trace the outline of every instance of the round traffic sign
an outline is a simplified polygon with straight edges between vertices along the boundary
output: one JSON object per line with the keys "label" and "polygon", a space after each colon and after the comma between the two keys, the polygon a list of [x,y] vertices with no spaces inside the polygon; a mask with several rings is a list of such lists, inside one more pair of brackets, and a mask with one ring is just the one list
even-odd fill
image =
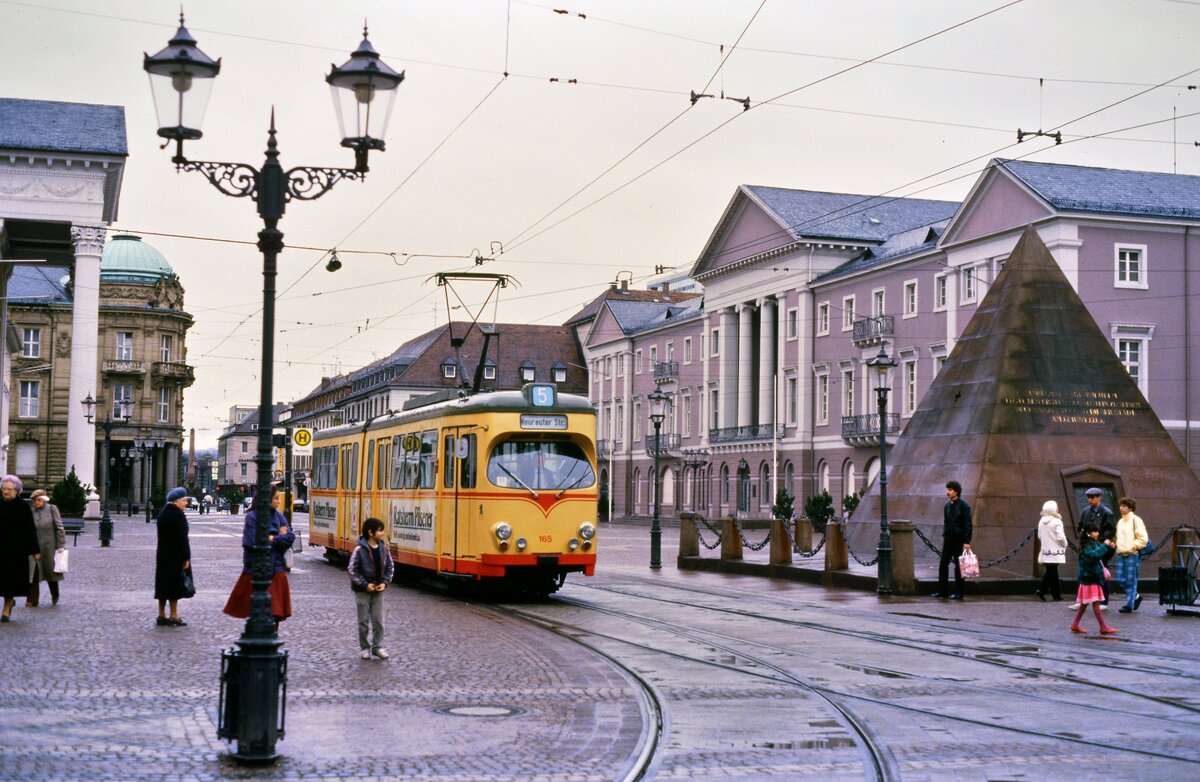
{"label": "round traffic sign", "polygon": [[294,433],[293,440],[295,444],[300,447],[307,447],[312,441],[312,434],[310,429],[299,429]]}

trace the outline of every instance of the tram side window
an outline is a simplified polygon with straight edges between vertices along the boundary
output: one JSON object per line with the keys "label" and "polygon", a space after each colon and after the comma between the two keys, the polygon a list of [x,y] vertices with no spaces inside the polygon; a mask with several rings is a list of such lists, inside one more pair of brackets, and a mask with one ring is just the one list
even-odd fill
{"label": "tram side window", "polygon": [[448,489],[453,487],[453,482],[454,470],[448,466],[454,464],[454,452],[455,436],[451,434],[446,434],[443,439],[443,455],[442,459],[444,467],[443,470],[443,487]]}
{"label": "tram side window", "polygon": [[436,447],[437,433],[435,429],[421,433],[419,487],[423,489],[431,489],[435,487],[436,468]]}
{"label": "tram side window", "polygon": [[476,488],[477,462],[477,435],[473,434],[467,434],[462,437],[468,442],[468,453],[467,457],[459,461],[459,479],[461,488]]}
{"label": "tram side window", "polygon": [[396,489],[403,488],[404,453],[402,445],[403,437],[399,435],[393,437],[392,446],[392,473],[391,488]]}
{"label": "tram side window", "polygon": [[359,443],[354,443],[351,448],[350,481],[350,488],[357,489],[358,485],[359,451]]}
{"label": "tram side window", "polygon": [[378,447],[377,476],[376,484],[380,489],[389,488],[388,480],[391,472],[390,447],[390,443],[385,440],[380,440]]}
{"label": "tram side window", "polygon": [[366,490],[372,490],[374,478],[374,468],[375,440],[369,440],[366,449],[365,484]]}

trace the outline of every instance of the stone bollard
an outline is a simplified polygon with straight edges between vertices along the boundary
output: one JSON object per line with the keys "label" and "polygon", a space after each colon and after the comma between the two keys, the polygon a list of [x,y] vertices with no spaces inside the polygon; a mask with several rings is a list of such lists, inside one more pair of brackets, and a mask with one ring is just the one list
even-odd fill
{"label": "stone bollard", "polygon": [[1179,546],[1197,545],[1197,534],[1187,529],[1179,529],[1172,532],[1170,560],[1167,564],[1174,565],[1179,561],[1178,556],[1178,550]]}
{"label": "stone bollard", "polygon": [[699,556],[699,535],[694,513],[688,512],[680,512],[680,536],[678,554],[678,558]]}
{"label": "stone bollard", "polygon": [[794,533],[796,546],[802,552],[808,552],[812,551],[813,545],[813,526],[812,519],[805,517],[795,519]]}
{"label": "stone bollard", "polygon": [[786,525],[791,522],[772,518],[770,530],[770,565],[782,565],[791,564],[793,556],[792,543],[787,533]]}
{"label": "stone bollard", "polygon": [[844,570],[848,568],[849,555],[847,545],[843,536],[840,522],[828,521],[826,525],[825,562],[825,571]]}
{"label": "stone bollard", "polygon": [[893,592],[897,594],[915,594],[917,590],[917,583],[915,577],[915,566],[913,542],[914,536],[913,532],[914,526],[911,522],[904,520],[889,522],[892,550],[892,570]]}
{"label": "stone bollard", "polygon": [[743,560],[743,548],[740,535],[734,518],[732,515],[722,519],[721,560]]}

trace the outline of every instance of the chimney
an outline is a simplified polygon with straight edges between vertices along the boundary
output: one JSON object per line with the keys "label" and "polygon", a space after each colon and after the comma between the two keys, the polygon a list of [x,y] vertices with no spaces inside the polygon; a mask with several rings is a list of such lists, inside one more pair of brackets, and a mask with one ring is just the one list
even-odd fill
{"label": "chimney", "polygon": [[670,291],[670,281],[664,281],[661,283],[660,290],[665,293]]}
{"label": "chimney", "polygon": [[620,282],[620,286],[621,290],[628,290],[629,280],[627,279],[622,279]]}
{"label": "chimney", "polygon": [[[617,288],[617,283],[614,279],[614,281],[610,283],[610,290],[616,290]],[[18,348],[19,350],[19,345]]]}

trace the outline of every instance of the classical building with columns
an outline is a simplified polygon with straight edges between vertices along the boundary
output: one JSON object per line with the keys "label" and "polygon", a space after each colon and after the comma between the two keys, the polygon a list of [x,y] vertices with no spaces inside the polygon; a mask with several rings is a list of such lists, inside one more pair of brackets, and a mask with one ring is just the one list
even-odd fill
{"label": "classical building with columns", "polygon": [[[131,236],[108,241],[108,226],[116,220],[127,151],[123,107],[0,98],[0,319],[5,337],[0,353],[6,398],[0,408],[0,443],[6,471],[20,475],[30,485],[52,485],[73,467],[82,481],[102,486],[103,431],[87,420],[84,398],[103,400],[92,415],[102,421],[113,414],[114,398],[133,399],[132,420],[113,428],[112,494],[142,501],[151,484],[158,488],[178,477],[182,439],[182,393],[194,376],[185,361],[185,335],[193,319],[182,310],[183,291],[169,264],[157,250]],[[143,475],[144,468],[158,477],[153,481]]]}
{"label": "classical building with columns", "polygon": [[[704,287],[702,299],[667,290],[607,291],[567,322],[578,329],[590,367],[590,395],[597,407],[602,489],[611,488],[614,515],[651,514],[654,445],[647,396],[657,388],[671,398],[659,443],[664,514],[692,508],[711,515],[766,516],[780,487],[803,499],[827,490],[837,499],[863,490],[877,475],[881,432],[890,444],[900,433],[1026,225],[1033,224],[1190,464],[1200,472],[1200,226],[1200,177],[996,159],[986,169],[963,202],[877,197],[751,186],[739,186],[691,269],[690,278]],[[883,349],[898,363],[888,379],[890,409],[880,428],[876,387],[868,362]]]}

